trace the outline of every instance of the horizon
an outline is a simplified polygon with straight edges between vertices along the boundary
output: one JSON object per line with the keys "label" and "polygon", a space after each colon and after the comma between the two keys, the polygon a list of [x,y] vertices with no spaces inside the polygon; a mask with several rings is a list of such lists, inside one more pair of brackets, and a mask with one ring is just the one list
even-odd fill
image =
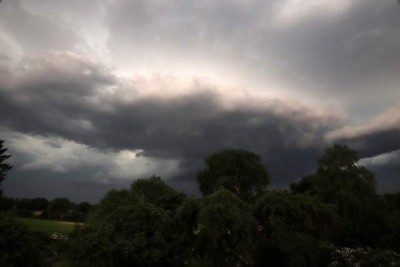
{"label": "horizon", "polygon": [[195,173],[204,167],[204,159],[211,153],[227,148],[246,149],[259,154],[270,175],[270,187],[285,187],[315,170],[324,148],[334,143],[346,144],[360,154],[360,163],[375,172],[379,193],[400,191],[400,98],[398,71],[400,67],[399,37],[400,7],[398,1],[348,0],[324,1],[318,0],[228,1],[138,1],[104,0],[93,2],[49,0],[6,0],[0,2],[0,138],[12,156],[8,162],[14,166],[2,184],[5,196],[21,198],[43,197],[47,198],[66,197],[74,201],[97,202],[108,190],[126,188],[138,179],[158,175],[169,185],[188,194],[199,194]]}

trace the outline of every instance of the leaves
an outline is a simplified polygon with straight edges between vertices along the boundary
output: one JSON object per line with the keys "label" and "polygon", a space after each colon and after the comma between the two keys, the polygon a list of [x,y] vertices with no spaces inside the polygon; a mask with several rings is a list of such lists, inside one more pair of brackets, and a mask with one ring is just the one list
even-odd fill
{"label": "leaves", "polygon": [[[7,159],[11,157],[11,155],[4,154],[7,152],[7,149],[3,147],[4,140],[0,140],[0,185],[1,187],[1,183],[4,179],[7,173],[12,167],[11,165],[5,162]],[[2,190],[0,190],[0,197],[2,193]]]}
{"label": "leaves", "polygon": [[234,149],[228,149],[210,155],[206,160],[206,169],[198,172],[197,178],[200,189],[204,195],[211,194],[221,188],[227,189],[237,196],[246,201],[252,201],[265,190],[269,180],[267,171],[262,164],[259,156],[252,152],[244,150]]}

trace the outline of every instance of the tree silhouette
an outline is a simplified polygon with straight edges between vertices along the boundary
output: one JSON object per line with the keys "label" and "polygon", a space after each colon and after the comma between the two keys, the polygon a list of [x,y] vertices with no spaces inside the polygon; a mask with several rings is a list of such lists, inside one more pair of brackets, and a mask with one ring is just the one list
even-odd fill
{"label": "tree silhouette", "polygon": [[295,193],[304,193],[316,197],[323,202],[333,205],[337,208],[338,212],[348,223],[353,239],[359,240],[363,244],[371,245],[379,238],[378,229],[382,227],[378,221],[379,199],[376,193],[376,183],[374,174],[365,167],[358,164],[359,157],[357,152],[344,145],[335,144],[325,149],[324,153],[318,162],[318,168],[316,173],[307,176],[297,183],[291,184],[291,190]]}
{"label": "tree silhouette", "polygon": [[[0,188],[1,186],[1,184],[5,177],[7,172],[13,167],[9,164],[5,162],[11,155],[9,155],[5,154],[7,150],[7,149],[3,147],[4,140],[0,140]],[[1,187],[0,189],[0,195],[1,197],[2,192]]]}
{"label": "tree silhouette", "polygon": [[254,200],[259,195],[266,190],[269,180],[267,171],[263,165],[260,156],[252,152],[239,149],[228,149],[209,155],[206,160],[206,168],[198,172],[197,178],[201,192],[205,195],[211,194],[221,188],[227,189],[243,200],[248,201]]}

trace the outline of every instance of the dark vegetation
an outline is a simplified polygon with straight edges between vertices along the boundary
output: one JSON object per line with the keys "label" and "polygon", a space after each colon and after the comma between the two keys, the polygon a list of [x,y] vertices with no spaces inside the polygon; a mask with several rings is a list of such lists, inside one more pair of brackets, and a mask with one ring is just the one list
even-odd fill
{"label": "dark vegetation", "polygon": [[[248,151],[231,149],[212,154],[206,160],[206,168],[198,172],[197,178],[204,197],[188,196],[168,186],[157,176],[138,180],[127,190],[112,190],[93,208],[87,203],[76,204],[61,198],[50,201],[44,199],[20,200],[1,198],[1,210],[9,210],[0,214],[0,266],[56,266],[57,260],[45,253],[52,246],[63,253],[64,266],[282,266],[400,266],[400,193],[377,195],[374,175],[366,168],[357,164],[359,159],[357,153],[346,146],[336,144],[327,148],[319,160],[316,172],[290,185],[290,190],[267,190],[268,174],[258,155]],[[20,216],[32,216],[36,210],[36,216],[53,219],[83,221],[85,226],[76,228],[68,240],[48,244],[40,234],[30,231],[17,221],[16,214]],[[2,165],[9,156],[4,156],[5,150],[0,146]],[[0,173],[2,178],[9,169],[5,164]]]}
{"label": "dark vegetation", "polygon": [[3,197],[0,202],[0,210],[13,210],[18,216],[23,217],[33,217],[45,219],[60,220],[75,222],[83,222],[89,213],[92,207],[92,205],[87,202],[82,202],[78,204],[75,203],[66,198],[57,198],[51,201],[44,198],[40,198],[28,199],[25,198],[21,199],[17,199],[7,198]]}

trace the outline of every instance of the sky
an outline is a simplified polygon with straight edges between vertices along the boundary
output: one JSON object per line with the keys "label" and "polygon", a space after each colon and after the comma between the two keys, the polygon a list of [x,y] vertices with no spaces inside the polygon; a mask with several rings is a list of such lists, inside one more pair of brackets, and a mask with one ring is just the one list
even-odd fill
{"label": "sky", "polygon": [[137,179],[158,175],[177,190],[190,194],[199,194],[195,173],[204,167],[204,159],[211,153],[228,148],[246,149],[259,153],[270,175],[270,186],[283,188],[316,170],[316,161],[326,147],[334,143],[346,144],[359,153],[362,164],[375,173],[380,193],[400,191],[400,6],[397,0],[205,0],[199,1],[177,0],[104,0],[92,1],[70,0],[3,0],[0,4],[0,138],[12,156],[9,161],[14,167],[2,184],[5,195],[12,197],[67,197],[74,201],[98,202],[108,190],[126,188]]}

